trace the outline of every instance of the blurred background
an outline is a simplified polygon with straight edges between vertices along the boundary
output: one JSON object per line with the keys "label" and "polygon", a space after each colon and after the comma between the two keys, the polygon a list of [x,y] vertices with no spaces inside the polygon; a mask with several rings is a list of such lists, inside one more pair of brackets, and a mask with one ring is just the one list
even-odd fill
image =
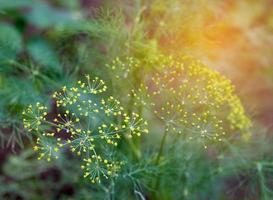
{"label": "blurred background", "polygon": [[[39,101],[49,105],[55,104],[50,98],[50,93],[65,84],[71,85],[85,73],[100,75],[104,73],[103,66],[116,56],[127,53],[136,55],[142,58],[149,59],[155,53],[159,51],[174,55],[188,54],[195,57],[232,80],[236,87],[236,92],[240,96],[249,116],[253,119],[255,136],[262,137],[270,144],[266,148],[267,157],[273,159],[273,144],[271,139],[273,134],[273,0],[199,0],[195,1],[187,0],[118,0],[114,1],[108,0],[0,0],[0,199],[90,199],[90,191],[94,190],[89,184],[81,181],[80,169],[72,163],[78,161],[67,152],[67,156],[53,163],[49,163],[37,160],[31,147],[33,142],[31,136],[25,133],[22,127],[21,118],[22,110],[29,104]],[[238,189],[227,193],[224,199],[263,199],[252,194],[249,197],[248,188],[243,186]],[[226,181],[227,188],[237,185],[235,179],[231,178]],[[269,179],[268,190],[273,191],[273,180]],[[95,194],[91,197],[96,199]]]}

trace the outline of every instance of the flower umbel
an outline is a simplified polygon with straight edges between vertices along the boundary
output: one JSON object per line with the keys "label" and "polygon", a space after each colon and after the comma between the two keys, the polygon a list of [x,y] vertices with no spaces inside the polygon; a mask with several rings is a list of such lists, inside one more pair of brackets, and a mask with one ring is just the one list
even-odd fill
{"label": "flower umbel", "polygon": [[[152,70],[145,76],[144,81],[136,88],[132,89],[129,96],[135,100],[134,105],[141,105],[154,113],[157,118],[163,122],[167,132],[172,132],[183,135],[187,139],[201,142],[206,149],[208,143],[215,142],[221,142],[226,135],[226,132],[241,132],[243,135],[251,125],[249,118],[245,114],[245,112],[240,100],[234,93],[234,87],[229,80],[224,77],[217,72],[210,69],[198,61],[190,57],[185,56],[175,59],[170,56],[159,55],[148,64]],[[127,66],[127,64],[118,64],[122,66]]]}
{"label": "flower umbel", "polygon": [[111,96],[106,98],[101,96],[101,93],[105,92],[107,88],[103,80],[97,78],[91,79],[88,74],[85,81],[78,81],[78,85],[70,88],[65,86],[59,91],[54,93],[53,96],[57,104],[58,112],[53,120],[47,120],[47,112],[46,107],[38,103],[34,106],[30,105],[23,113],[25,128],[35,133],[37,137],[36,144],[34,150],[39,152],[39,159],[45,158],[49,161],[53,158],[58,158],[57,152],[63,148],[68,148],[77,155],[81,157],[83,163],[82,168],[84,171],[84,177],[89,178],[93,183],[101,181],[101,178],[108,178],[112,176],[116,176],[123,162],[115,159],[114,152],[123,136],[130,137],[135,135],[139,136],[143,133],[148,133],[147,124],[137,113],[130,114],[125,113],[123,108],[118,100]]}

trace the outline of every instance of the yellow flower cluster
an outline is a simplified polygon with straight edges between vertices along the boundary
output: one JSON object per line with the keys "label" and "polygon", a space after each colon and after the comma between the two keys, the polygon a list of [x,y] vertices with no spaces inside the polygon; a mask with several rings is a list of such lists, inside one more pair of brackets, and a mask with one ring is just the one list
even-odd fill
{"label": "yellow flower cluster", "polygon": [[128,127],[128,132],[129,132],[127,136],[130,138],[134,135],[141,136],[143,133],[147,134],[149,132],[147,128],[148,123],[136,113],[132,113],[132,115],[131,117],[127,116],[125,116],[124,123],[122,127],[124,128]]}
{"label": "yellow flower cluster", "polygon": [[93,182],[100,182],[102,177],[116,176],[122,162],[112,159],[108,152],[115,152],[115,147],[119,145],[119,140],[123,137],[131,137],[135,135],[139,136],[143,133],[148,133],[147,122],[141,118],[137,113],[125,113],[123,108],[118,100],[111,96],[107,98],[101,96],[101,93],[105,92],[107,88],[103,80],[96,78],[92,79],[87,75],[85,81],[78,81],[77,86],[69,88],[64,86],[60,91],[53,94],[58,110],[55,118],[51,120],[47,119],[47,115],[46,107],[38,103],[34,106],[30,106],[23,112],[25,128],[37,134],[37,141],[34,150],[39,151],[39,159],[45,158],[49,161],[53,158],[58,158],[58,154],[59,150],[66,147],[82,158],[83,163],[82,168],[84,171],[84,177],[88,178]]}
{"label": "yellow flower cluster", "polygon": [[37,102],[35,106],[29,105],[26,109],[22,114],[24,115],[23,122],[24,128],[28,129],[30,131],[34,130],[38,132],[41,127],[42,121],[44,121],[47,114],[46,109],[47,111],[47,107],[46,107],[40,104],[42,103]]}
{"label": "yellow flower cluster", "polygon": [[80,167],[85,171],[84,175],[85,179],[86,177],[90,177],[92,183],[100,182],[100,178],[101,176],[107,179],[110,177],[117,176],[119,171],[120,171],[121,167],[123,164],[123,162],[113,161],[109,162],[111,161],[104,159],[104,160],[99,156],[92,155],[91,158],[85,159],[84,160],[84,164]]}
{"label": "yellow flower cluster", "polygon": [[[234,93],[234,87],[229,80],[224,77],[217,72],[210,69],[206,66],[193,58],[186,56],[174,59],[173,57],[169,56],[160,55],[147,64],[150,69],[154,69],[143,78],[143,83],[137,88],[132,90],[130,96],[134,98],[135,105],[140,104],[152,111],[160,120],[164,122],[167,132],[173,132],[184,135],[187,139],[200,141],[207,149],[207,142],[222,141],[227,132],[231,133],[235,131],[245,133],[251,125],[249,118],[245,114],[244,109],[239,99]],[[126,64],[119,64],[125,67]],[[131,58],[131,63],[135,60]],[[139,60],[135,63],[139,64]]]}
{"label": "yellow flower cluster", "polygon": [[39,160],[45,158],[46,158],[47,161],[51,161],[51,159],[53,156],[56,160],[58,157],[59,148],[56,145],[56,141],[50,139],[49,137],[55,136],[54,135],[54,133],[43,133],[42,137],[38,138],[37,139],[36,144],[34,147],[34,151],[40,152],[39,153],[38,161]]}
{"label": "yellow flower cluster", "polygon": [[106,67],[110,68],[113,72],[114,70],[115,78],[120,79],[128,78],[130,74],[134,72],[134,71],[140,67],[140,61],[132,57],[126,57],[123,62],[123,60],[117,57],[117,58],[113,60],[110,64],[106,64]]}

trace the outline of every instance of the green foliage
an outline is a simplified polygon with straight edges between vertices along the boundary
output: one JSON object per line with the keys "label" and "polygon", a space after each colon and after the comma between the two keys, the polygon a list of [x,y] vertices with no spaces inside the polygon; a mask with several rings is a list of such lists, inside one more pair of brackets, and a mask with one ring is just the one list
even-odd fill
{"label": "green foliage", "polygon": [[15,0],[11,1],[7,0],[1,0],[0,3],[0,8],[1,10],[8,9],[15,9],[23,7],[33,5],[31,4],[35,1],[31,0]]}
{"label": "green foliage", "polygon": [[1,31],[0,36],[0,60],[1,64],[2,62],[14,59],[18,53],[22,50],[22,40],[20,35],[18,31],[16,28],[10,25],[4,23],[0,23],[0,27]]}
{"label": "green foliage", "polygon": [[[202,27],[207,25],[202,18],[213,8],[207,1],[198,2],[172,1],[104,1],[99,8],[88,8],[86,3],[75,0],[64,1],[0,0],[0,154],[10,152],[1,168],[0,183],[0,199],[123,199],[189,199],[256,199],[269,200],[273,198],[272,179],[272,139],[267,132],[260,127],[258,122],[250,120],[231,82],[219,73],[209,68],[193,57],[180,57],[183,53],[198,55],[205,52]],[[172,53],[173,57],[165,56],[164,52]],[[199,51],[193,52],[193,47],[200,47]],[[83,74],[90,74],[82,81]],[[197,13],[202,8],[205,12]],[[118,5],[119,9],[112,8]]]}
{"label": "green foliage", "polygon": [[47,67],[51,69],[52,70],[58,70],[56,71],[60,72],[60,63],[58,57],[56,53],[52,48],[47,42],[43,40],[38,38],[39,39],[34,39],[28,43],[27,49],[31,57],[41,65],[44,67]]}
{"label": "green foliage", "polygon": [[73,14],[66,11],[60,10],[59,10],[50,6],[49,4],[39,2],[41,3],[35,3],[31,5],[31,10],[30,12],[26,14],[26,18],[29,22],[37,27],[42,29],[47,28],[58,26],[62,26],[67,25],[73,23],[75,23],[75,19],[76,17],[72,15]]}

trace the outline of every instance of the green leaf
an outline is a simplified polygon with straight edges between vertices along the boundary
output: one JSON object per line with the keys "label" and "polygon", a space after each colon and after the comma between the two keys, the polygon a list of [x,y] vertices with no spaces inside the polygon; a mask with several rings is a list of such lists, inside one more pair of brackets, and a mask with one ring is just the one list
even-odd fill
{"label": "green leaf", "polygon": [[[15,177],[21,179],[27,179],[27,178],[35,176],[38,172],[39,174],[39,167],[41,163],[41,161],[37,161],[37,159],[33,159],[34,156],[35,158],[35,152],[32,152],[34,151],[27,149],[29,150],[22,151],[22,152],[20,155],[16,156],[10,156],[9,158],[5,164],[3,170],[4,170],[6,174],[10,175],[11,177]],[[25,170],[27,169],[33,169],[31,170]]]}
{"label": "green leaf", "polygon": [[7,77],[1,86],[0,90],[1,102],[0,100],[1,105],[0,105],[3,110],[6,114],[4,115],[11,114],[16,114],[20,113],[25,106],[34,102],[45,102],[49,100],[44,97],[42,97],[41,91],[39,91],[34,82],[30,82],[29,80],[22,80],[15,78],[11,77]]}
{"label": "green leaf", "polygon": [[80,8],[80,2],[77,0],[58,0],[58,3],[65,7],[69,8],[70,9],[76,9]]}
{"label": "green leaf", "polygon": [[0,10],[9,9],[15,9],[28,6],[32,5],[33,1],[34,0],[0,0]]}
{"label": "green leaf", "polygon": [[60,71],[59,65],[60,67],[60,65],[57,54],[56,53],[50,44],[46,41],[42,39],[36,38],[38,39],[34,39],[28,43],[27,48],[28,52],[32,57],[33,59],[39,63],[44,66],[55,70],[56,71]]}
{"label": "green leaf", "polygon": [[18,31],[12,26],[8,24],[2,23],[0,23],[0,62],[3,61],[12,60],[10,59],[15,59],[16,55],[21,51],[22,47],[22,40]]}
{"label": "green leaf", "polygon": [[75,16],[70,12],[63,10],[54,8],[51,6],[45,3],[37,3],[32,6],[32,7],[31,11],[26,14],[26,16],[27,20],[37,27],[42,29],[52,27],[63,25],[67,25],[72,23],[75,22]]}

